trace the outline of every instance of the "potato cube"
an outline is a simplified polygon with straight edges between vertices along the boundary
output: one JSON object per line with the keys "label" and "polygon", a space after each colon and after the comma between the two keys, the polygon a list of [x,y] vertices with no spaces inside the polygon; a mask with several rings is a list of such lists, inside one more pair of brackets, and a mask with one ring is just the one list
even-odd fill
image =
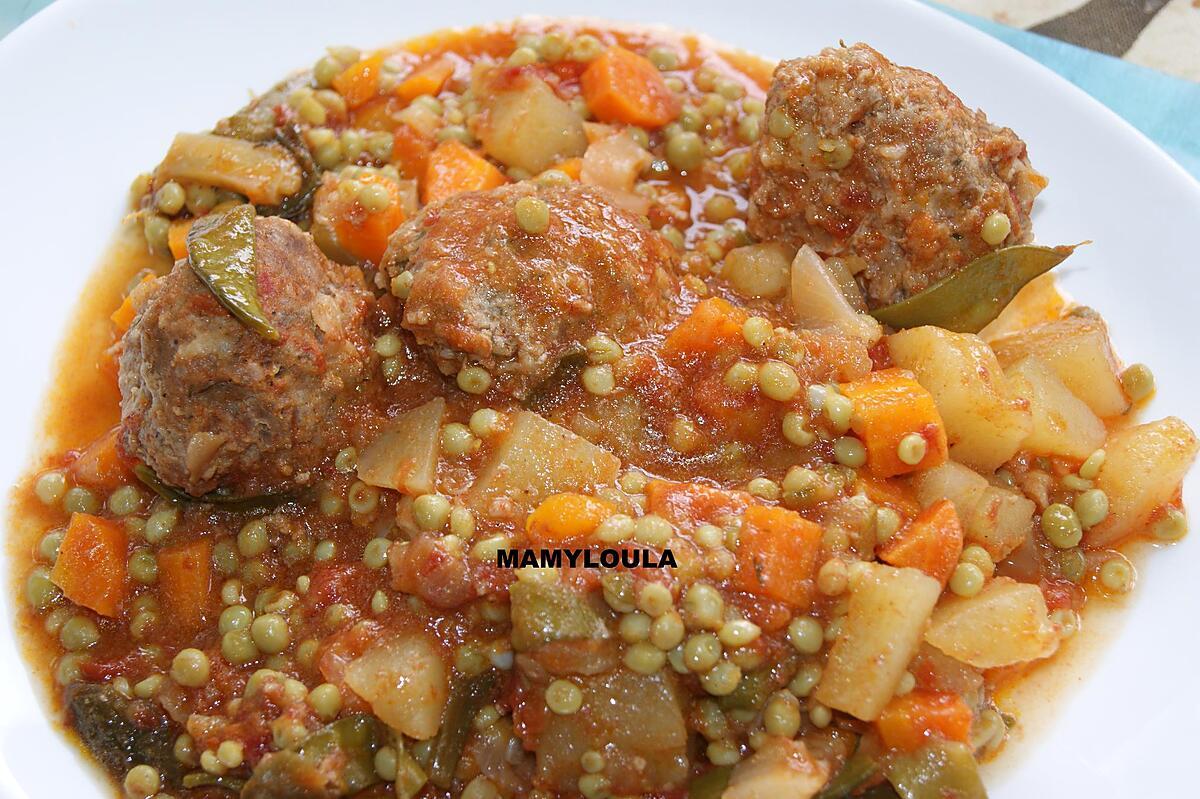
{"label": "potato cube", "polygon": [[1121,384],[1119,364],[1113,352],[1104,322],[1098,318],[1071,316],[995,339],[991,344],[1001,364],[1007,367],[1033,354],[1051,368],[1067,388],[1088,405],[1098,417],[1107,418],[1124,413],[1130,404]]}
{"label": "potato cube", "polygon": [[947,499],[953,503],[963,525],[965,543],[983,546],[996,561],[1004,558],[1023,543],[1028,536],[1036,506],[1031,500],[1015,492],[994,486],[977,473],[960,464],[949,462],[914,476],[913,485],[922,507],[928,507],[940,500]]}
{"label": "potato cube", "polygon": [[383,430],[359,457],[357,468],[359,479],[370,485],[392,489],[408,494],[430,493],[434,490],[439,454],[439,437],[445,402],[442,398],[436,398],[399,416]]}
{"label": "potato cube", "polygon": [[1103,444],[1107,431],[1102,422],[1083,401],[1070,392],[1050,368],[1038,358],[1030,356],[1006,369],[1015,394],[1029,402],[1034,427],[1021,446],[1023,450],[1039,455],[1062,456],[1082,460]]}
{"label": "potato cube", "polygon": [[1050,620],[1044,598],[1038,586],[1004,577],[996,577],[988,582],[982,591],[974,597],[947,596],[933,612],[925,641],[949,656],[975,667],[984,669],[1011,665],[1047,657],[1055,652],[1060,642],[1060,631]]}
{"label": "potato cube", "polygon": [[952,459],[984,472],[992,472],[1014,455],[1032,427],[1031,415],[1025,403],[1012,397],[1007,380],[990,348],[975,335],[956,333],[929,326],[895,332],[888,340],[891,356],[896,365],[912,371],[918,380],[933,396],[946,428]]}
{"label": "potato cube", "polygon": [[848,611],[840,633],[832,647],[822,678],[815,692],[816,699],[826,705],[867,721],[874,720],[892,697],[902,675],[918,648],[927,621],[941,592],[941,585],[937,580],[914,568],[895,568],[880,564],[864,564],[862,572],[852,581]]}
{"label": "potato cube", "polygon": [[1156,511],[1175,497],[1186,474],[1196,455],[1198,446],[1196,437],[1189,427],[1175,416],[1126,429],[1113,434],[1104,446],[1106,456],[1095,485],[1108,495],[1109,513],[1106,519],[1086,532],[1083,543],[1090,547],[1107,546],[1128,535],[1139,532],[1147,525]]}

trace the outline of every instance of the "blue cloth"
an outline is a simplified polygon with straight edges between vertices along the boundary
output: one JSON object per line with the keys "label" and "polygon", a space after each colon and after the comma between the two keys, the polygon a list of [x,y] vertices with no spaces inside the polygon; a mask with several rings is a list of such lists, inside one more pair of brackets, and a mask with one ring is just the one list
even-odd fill
{"label": "blue cloth", "polygon": [[[1059,73],[1123,117],[1161,146],[1196,177],[1200,179],[1200,84],[1173,77],[1069,44],[1006,26],[926,0],[929,4],[998,38]],[[0,36],[5,35],[23,21],[48,4],[51,0],[0,0]]]}
{"label": "blue cloth", "polygon": [[1013,28],[933,2],[924,0],[930,5],[994,36],[1057,72],[1120,115],[1158,144],[1200,180],[1200,83],[1195,83],[1047,37]]}

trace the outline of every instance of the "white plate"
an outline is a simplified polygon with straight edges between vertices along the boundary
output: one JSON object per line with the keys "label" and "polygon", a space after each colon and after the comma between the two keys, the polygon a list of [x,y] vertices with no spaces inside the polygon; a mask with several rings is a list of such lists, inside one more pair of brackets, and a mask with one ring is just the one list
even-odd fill
{"label": "white plate", "polygon": [[[808,54],[840,40],[869,42],[897,62],[933,71],[964,99],[1025,138],[1034,164],[1052,179],[1035,215],[1038,238],[1048,244],[1095,240],[1063,270],[1070,293],[1104,312],[1125,361],[1145,361],[1155,368],[1161,390],[1147,415],[1178,414],[1195,422],[1200,385],[1186,332],[1200,305],[1200,275],[1195,271],[1200,185],[1130,126],[1057,76],[1006,46],[928,7],[898,0],[817,3],[732,1],[719,4],[630,0],[595,2],[329,2],[325,0],[145,1],[116,4],[67,0],[54,4],[0,43],[0,176],[0,235],[4,289],[2,371],[9,388],[0,394],[4,446],[0,456],[0,485],[7,486],[24,470],[52,356],[81,287],[116,226],[132,176],[154,165],[177,130],[204,130],[287,72],[315,61],[326,44],[378,45],[442,27],[504,19],[521,14],[586,15],[683,27],[773,58]],[[1200,721],[1200,639],[1191,628],[1200,600],[1195,564],[1200,558],[1200,535],[1144,562],[1124,632],[1054,710],[1035,746],[1021,747],[1015,766],[988,769],[993,797],[1176,795],[1194,780],[1191,769]],[[0,642],[0,795],[30,797],[107,795],[45,719],[11,634],[10,607]]]}

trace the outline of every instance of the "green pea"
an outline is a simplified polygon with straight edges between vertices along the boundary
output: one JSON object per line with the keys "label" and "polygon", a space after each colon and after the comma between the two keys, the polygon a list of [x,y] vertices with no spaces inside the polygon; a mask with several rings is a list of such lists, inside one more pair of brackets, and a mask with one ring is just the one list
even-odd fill
{"label": "green pea", "polygon": [[777,138],[790,138],[795,132],[795,126],[792,120],[785,110],[781,108],[775,108],[768,117],[768,128],[771,135]]}
{"label": "green pea", "polygon": [[1080,520],[1074,509],[1062,503],[1055,503],[1048,506],[1042,514],[1041,527],[1047,539],[1051,544],[1060,549],[1067,549],[1078,545],[1082,537],[1082,528]]}
{"label": "green pea", "polygon": [[100,504],[93,492],[83,487],[74,487],[67,490],[63,498],[63,509],[69,513],[82,513],[95,514],[99,508]]}
{"label": "green pea", "polygon": [[143,530],[143,535],[146,541],[151,544],[157,544],[164,540],[173,530],[178,521],[179,511],[176,507],[158,511],[150,515]]}
{"label": "green pea", "polygon": [[65,475],[59,471],[49,471],[40,475],[35,482],[34,487],[35,494],[42,503],[48,506],[54,506],[62,499],[67,490],[67,481]]}
{"label": "green pea", "polygon": [[[338,452],[334,462],[334,469],[340,473],[349,473],[354,471],[357,465],[358,454],[355,447],[346,447]],[[387,333],[376,340],[375,350],[382,356],[389,357],[397,355],[399,351],[401,343],[400,337],[393,333]]]}
{"label": "green pea", "polygon": [[207,657],[204,652],[194,648],[185,648],[174,656],[171,667],[171,677],[180,685],[186,687],[199,687],[207,683],[210,675],[210,665]]}
{"label": "green pea", "polygon": [[39,541],[38,552],[43,559],[52,564],[56,562],[59,550],[63,539],[65,535],[65,530],[60,528],[49,532]]}
{"label": "green pea", "polygon": [[81,666],[88,661],[87,657],[79,653],[69,653],[58,659],[55,668],[55,680],[61,686],[67,686],[79,682],[82,675]]}
{"label": "green pea", "polygon": [[702,139],[697,133],[690,131],[683,131],[667,139],[666,156],[668,163],[678,171],[685,172],[697,169],[704,161],[705,152]]}
{"label": "green pea", "polygon": [[244,605],[232,605],[223,610],[219,618],[218,629],[223,634],[231,631],[248,629],[252,623],[254,617],[252,611]]}
{"label": "green pea", "polygon": [[186,197],[185,204],[189,212],[196,216],[200,216],[209,212],[217,203],[217,192],[213,187],[195,184],[191,184],[185,190]]}
{"label": "green pea", "polygon": [[254,643],[259,650],[267,654],[276,654],[285,650],[290,643],[290,631],[285,619],[277,614],[266,614],[255,619],[251,626],[251,633]]}
{"label": "green pea", "polygon": [[550,211],[546,202],[536,197],[528,196],[520,198],[515,204],[514,211],[518,224],[526,233],[537,235],[545,233],[548,228],[550,220]]}
{"label": "green pea", "polygon": [[269,539],[267,525],[262,519],[255,519],[245,524],[238,533],[237,540],[237,547],[240,554],[245,557],[250,558],[256,557],[266,551],[269,545]]}
{"label": "green pea", "polygon": [[26,580],[26,598],[30,605],[37,611],[43,611],[55,602],[61,597],[61,591],[51,580],[49,570],[41,565],[32,569]]}
{"label": "green pea", "polygon": [[982,590],[985,578],[978,566],[973,563],[960,562],[956,567],[949,581],[949,586],[952,592],[958,596],[969,597],[975,596]]}
{"label": "green pea", "polygon": [[212,558],[214,567],[222,576],[230,576],[236,573],[240,565],[240,560],[234,544],[229,540],[223,540],[216,543],[213,549]]}
{"label": "green pea", "polygon": [[1107,494],[1101,489],[1090,489],[1077,496],[1074,502],[1074,509],[1081,525],[1085,529],[1089,529],[1103,521],[1107,517],[1109,510],[1109,503]]}
{"label": "green pea", "polygon": [[1186,515],[1180,510],[1175,508],[1169,508],[1163,517],[1156,521],[1152,528],[1152,533],[1156,539],[1167,541],[1176,541],[1182,538],[1187,534],[1188,526]]}
{"label": "green pea", "polygon": [[1114,593],[1125,593],[1132,589],[1135,575],[1132,565],[1122,556],[1116,555],[1102,564],[1099,574],[1099,580],[1103,588]]}
{"label": "green pea", "polygon": [[380,494],[379,489],[360,481],[355,481],[350,487],[347,494],[347,503],[352,513],[362,515],[372,514],[377,508]]}
{"label": "green pea", "polygon": [[368,542],[365,549],[363,558],[364,562],[369,568],[376,569],[384,567],[388,562],[388,550],[391,544],[391,540],[384,538],[375,538]]}
{"label": "green pea", "polygon": [[331,540],[321,540],[316,546],[313,556],[315,560],[320,562],[327,561],[333,558],[336,553],[336,543]]}
{"label": "green pea", "polygon": [[112,511],[119,516],[127,516],[131,513],[136,513],[142,504],[142,493],[132,486],[122,486],[108,496],[108,510]]}
{"label": "green pea", "polygon": [[819,652],[824,643],[824,630],[819,622],[815,618],[808,616],[801,616],[793,619],[788,626],[788,638],[794,648],[802,654],[814,654]]}
{"label": "green pea", "polygon": [[93,621],[83,616],[75,616],[66,621],[59,630],[59,640],[63,647],[69,651],[77,651],[88,648],[96,644],[100,638],[100,631]]}
{"label": "green pea", "polygon": [[157,581],[157,561],[155,555],[150,550],[143,548],[133,550],[128,561],[128,571],[131,577],[136,581],[143,584],[151,584]]}
{"label": "green pea", "polygon": [[1060,551],[1056,558],[1059,573],[1066,579],[1077,584],[1082,580],[1087,568],[1086,556],[1078,546]]}
{"label": "green pea", "polygon": [[143,234],[149,249],[152,253],[161,254],[169,253],[168,237],[169,233],[169,222],[166,217],[156,214],[146,214],[143,218]]}
{"label": "green pea", "polygon": [[158,621],[158,615],[155,611],[147,610],[135,614],[131,620],[129,626],[131,636],[136,640],[141,640],[148,636],[156,626]]}
{"label": "green pea", "polygon": [[223,634],[221,641],[221,650],[223,658],[233,665],[243,665],[257,659],[260,653],[255,645],[251,632],[247,629],[229,630]]}
{"label": "green pea", "polygon": [[155,192],[155,205],[159,211],[169,216],[177,215],[182,209],[187,198],[181,185],[174,181],[168,181]]}
{"label": "green pea", "polygon": [[1149,397],[1155,391],[1155,381],[1153,373],[1145,364],[1138,363],[1130,366],[1121,374],[1121,381],[1126,393],[1133,402],[1137,403]]}

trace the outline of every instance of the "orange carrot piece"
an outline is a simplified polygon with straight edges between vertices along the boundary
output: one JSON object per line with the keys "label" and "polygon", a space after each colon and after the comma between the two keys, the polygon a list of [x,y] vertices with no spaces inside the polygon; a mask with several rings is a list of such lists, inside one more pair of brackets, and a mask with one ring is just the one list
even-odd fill
{"label": "orange carrot piece", "polygon": [[332,80],[332,87],[341,95],[350,109],[356,109],[375,97],[378,92],[379,78],[384,58],[383,53],[364,58],[348,67]]}
{"label": "orange carrot piece", "polygon": [[127,594],[127,557],[128,537],[122,524],[89,514],[73,513],[60,547],[56,562],[51,572],[51,579],[72,602],[109,618],[117,616]]}
{"label": "orange carrot piece", "polygon": [[450,139],[443,142],[430,154],[422,187],[422,199],[425,204],[432,203],[461,192],[483,190],[498,187],[508,181],[500,170],[480,155],[456,140]]}
{"label": "orange carrot piece", "polygon": [[562,493],[547,497],[526,519],[526,533],[535,541],[543,543],[555,543],[583,537],[593,532],[599,524],[616,511],[611,504],[602,500],[576,493]]}
{"label": "orange carrot piece", "polygon": [[742,513],[750,503],[750,495],[743,492],[730,491],[698,483],[678,483],[661,480],[653,480],[644,487],[648,512],[656,514],[677,525],[691,525],[715,521],[718,517]]}
{"label": "orange carrot piece", "polygon": [[875,723],[884,743],[888,748],[906,751],[916,750],[928,743],[933,738],[964,742],[969,741],[973,717],[970,708],[962,698],[955,694],[918,690],[893,698],[884,709]]}
{"label": "orange carrot piece", "polygon": [[744,344],[742,327],[748,316],[745,311],[720,298],[710,298],[699,303],[688,317],[672,330],[664,342],[663,353],[669,357],[690,357],[710,355],[721,351],[740,352]]}
{"label": "orange carrot piece", "polygon": [[[136,311],[132,298],[135,291],[131,290],[129,294],[124,298],[120,306],[112,313],[110,317],[117,335],[122,336],[127,331],[136,315]],[[146,274],[140,282],[138,286],[156,278],[153,274]]]}
{"label": "orange carrot piece", "polygon": [[581,90],[589,108],[598,119],[605,122],[616,122],[650,128],[661,127],[677,117],[681,109],[679,100],[667,86],[658,69],[647,58],[620,47],[612,47],[595,59],[581,75]]}
{"label": "orange carrot piece", "polygon": [[893,509],[902,517],[906,519],[914,517],[920,512],[921,507],[911,492],[909,487],[899,481],[890,481],[864,472],[859,478],[859,483],[867,498],[877,505],[883,505]]}
{"label": "orange carrot piece", "polygon": [[168,246],[173,258],[177,260],[187,257],[186,240],[194,219],[174,219],[170,224],[168,231]]}
{"label": "orange carrot piece", "polygon": [[381,186],[389,193],[390,201],[387,207],[379,211],[370,211],[355,197],[348,197],[340,191],[338,180],[325,180],[314,195],[314,215],[330,223],[338,245],[352,256],[378,264],[385,253],[391,235],[405,219],[400,188],[395,181],[379,174],[365,173],[354,178],[358,183]]}
{"label": "orange carrot piece", "polygon": [[392,158],[404,176],[422,181],[425,177],[430,156],[434,148],[433,139],[420,133],[408,124],[400,124],[395,130]]}
{"label": "orange carrot piece", "polygon": [[184,625],[188,629],[195,629],[204,621],[210,602],[212,547],[211,539],[199,538],[192,541],[161,550],[157,555],[159,596],[170,612],[172,622]]}
{"label": "orange carrot piece", "polygon": [[404,101],[409,102],[421,95],[435,95],[439,93],[446,82],[454,73],[454,63],[447,57],[441,57],[418,68],[395,88],[394,94]]}
{"label": "orange carrot piece", "polygon": [[552,168],[567,174],[573,180],[579,181],[583,163],[582,157],[576,157],[567,159],[556,164]]}
{"label": "orange carrot piece", "polygon": [[917,568],[945,585],[953,572],[963,549],[963,530],[953,503],[948,500],[940,500],[921,512],[910,524],[877,547],[877,554],[880,560],[893,566]]}
{"label": "orange carrot piece", "polygon": [[783,508],[754,504],[747,507],[739,535],[734,574],[731,581],[736,589],[782,602],[797,608],[807,607],[811,602],[813,581],[818,553],[823,537],[821,527],[794,512]]}
{"label": "orange carrot piece", "polygon": [[87,446],[70,466],[69,471],[74,481],[94,488],[109,489],[115,488],[130,479],[131,475],[130,465],[118,449],[118,442],[120,427],[116,426]]}
{"label": "orange carrot piece", "polygon": [[[946,431],[932,396],[908,371],[894,368],[873,372],[861,379],[841,386],[842,392],[855,402],[852,429],[863,441],[867,450],[867,466],[873,474],[885,478],[931,468],[946,461],[948,454]],[[925,454],[918,464],[908,464],[900,459],[897,449],[905,436],[916,433],[926,442]]]}

